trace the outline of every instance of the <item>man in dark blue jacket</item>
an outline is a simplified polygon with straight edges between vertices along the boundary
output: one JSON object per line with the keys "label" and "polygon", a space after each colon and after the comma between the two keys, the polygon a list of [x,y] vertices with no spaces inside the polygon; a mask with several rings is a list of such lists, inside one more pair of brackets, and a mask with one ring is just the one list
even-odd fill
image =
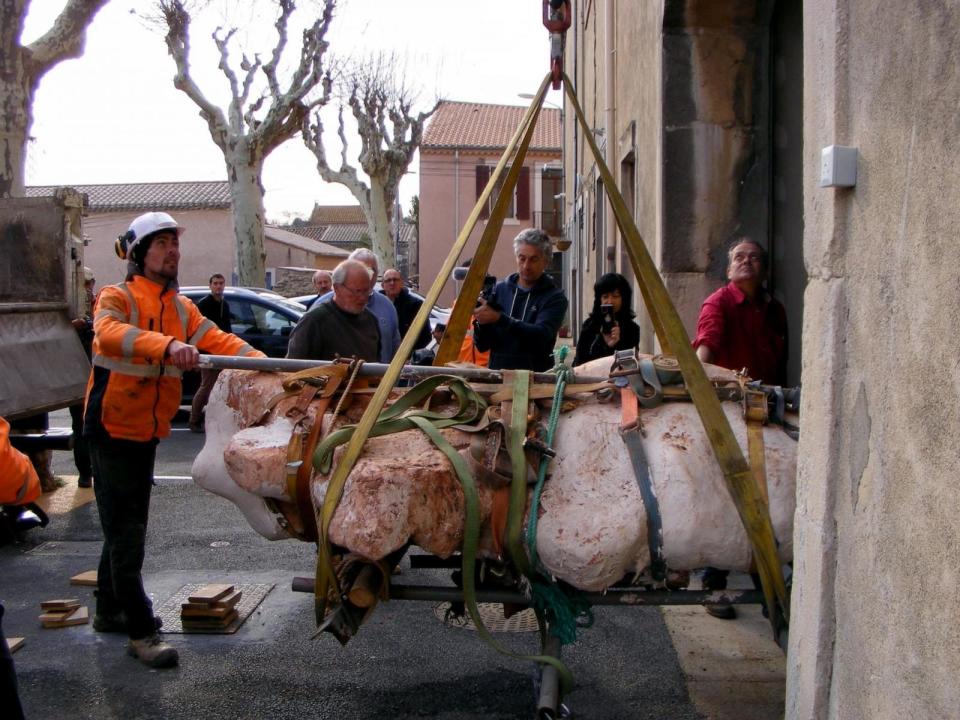
{"label": "man in dark blue jacket", "polygon": [[552,258],[552,241],[543,231],[531,228],[523,231],[514,240],[514,248],[519,272],[496,284],[490,297],[482,299],[474,314],[475,323],[474,340],[477,350],[491,350],[489,368],[494,369],[527,369],[535,371],[549,370],[553,365],[552,355],[558,332],[567,310],[568,302],[562,291],[545,272]]}

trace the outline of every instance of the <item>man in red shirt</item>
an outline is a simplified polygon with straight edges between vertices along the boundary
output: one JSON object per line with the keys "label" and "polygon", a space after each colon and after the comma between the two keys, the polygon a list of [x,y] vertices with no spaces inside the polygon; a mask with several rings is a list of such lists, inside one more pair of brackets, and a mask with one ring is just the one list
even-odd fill
{"label": "man in red shirt", "polygon": [[[786,380],[787,338],[786,314],[782,304],[772,298],[763,286],[768,267],[767,252],[747,236],[735,240],[728,253],[727,285],[714,292],[703,303],[698,320],[697,333],[693,345],[700,360],[738,371],[745,368],[750,378],[774,385],[784,385]],[[703,576],[703,587],[708,590],[726,589],[728,571],[707,567]],[[722,619],[732,619],[737,615],[732,605],[706,605],[707,613]]]}
{"label": "man in red shirt", "polygon": [[700,360],[738,371],[746,367],[748,376],[765,384],[785,385],[787,350],[787,325],[785,311],[781,303],[771,297],[762,284],[767,272],[767,254],[758,244],[749,238],[744,237],[737,240],[728,253],[727,275],[730,282],[709,296],[704,302],[698,319],[697,334],[693,344]]}

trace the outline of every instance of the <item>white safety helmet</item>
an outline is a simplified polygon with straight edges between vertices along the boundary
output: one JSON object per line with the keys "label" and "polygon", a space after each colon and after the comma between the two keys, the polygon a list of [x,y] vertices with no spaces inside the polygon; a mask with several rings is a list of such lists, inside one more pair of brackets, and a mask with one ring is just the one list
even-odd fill
{"label": "white safety helmet", "polygon": [[164,212],[148,212],[134,219],[126,233],[118,238],[115,245],[116,254],[122,259],[132,259],[136,262],[135,249],[145,240],[162,231],[174,231],[178,237],[183,233],[184,228],[178,225],[171,215]]}

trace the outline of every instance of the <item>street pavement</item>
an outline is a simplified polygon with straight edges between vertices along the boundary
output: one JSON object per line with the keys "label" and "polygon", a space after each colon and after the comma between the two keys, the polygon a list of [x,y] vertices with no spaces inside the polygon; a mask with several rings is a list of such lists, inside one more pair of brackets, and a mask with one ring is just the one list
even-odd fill
{"label": "street pavement", "polygon": [[[150,670],[125,655],[125,637],[93,632],[92,625],[42,630],[37,619],[40,600],[79,596],[94,611],[93,589],[68,585],[68,577],[97,566],[101,536],[94,502],[52,517],[49,527],[30,531],[22,544],[0,547],[0,597],[6,606],[5,635],[26,637],[25,645],[14,657],[27,718],[299,719],[304,718],[440,718],[444,720],[531,718],[535,714],[534,666],[496,654],[471,631],[442,624],[431,603],[394,601],[380,605],[357,636],[344,648],[328,633],[314,638],[313,597],[290,591],[292,577],[314,575],[314,545],[293,541],[269,542],[255,533],[232,504],[197,487],[186,477],[204,436],[189,433],[181,420],[170,438],[160,443],[143,578],[157,607],[188,583],[273,584],[273,589],[234,635],[167,634],[180,653],[180,666],[172,670]],[[653,718],[664,720],[737,717],[762,719],[783,717],[783,665],[755,607],[734,623],[707,618],[698,607],[665,619],[657,608],[595,608],[595,623],[562,653],[573,674],[576,688],[564,700],[575,719]],[[412,569],[404,559],[400,579],[406,583],[448,583],[444,571]],[[497,639],[515,651],[536,652],[536,633],[498,633]],[[57,452],[53,471],[62,476],[75,476],[71,453]],[[69,425],[69,416],[64,412],[51,415],[51,426]],[[735,642],[727,642],[728,627],[736,628]],[[705,649],[690,640],[708,639]]]}

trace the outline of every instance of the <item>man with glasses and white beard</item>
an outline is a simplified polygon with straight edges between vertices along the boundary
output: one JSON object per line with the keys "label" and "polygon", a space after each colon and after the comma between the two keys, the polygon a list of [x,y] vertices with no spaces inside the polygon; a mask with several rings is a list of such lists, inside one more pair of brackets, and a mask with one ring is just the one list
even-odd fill
{"label": "man with glasses and white beard", "polygon": [[348,259],[340,263],[333,271],[333,291],[331,301],[315,303],[302,317],[291,334],[287,354],[287,358],[322,360],[332,360],[338,357],[354,357],[370,362],[378,362],[381,341],[379,324],[376,317],[366,308],[373,282],[371,270],[360,261]]}

